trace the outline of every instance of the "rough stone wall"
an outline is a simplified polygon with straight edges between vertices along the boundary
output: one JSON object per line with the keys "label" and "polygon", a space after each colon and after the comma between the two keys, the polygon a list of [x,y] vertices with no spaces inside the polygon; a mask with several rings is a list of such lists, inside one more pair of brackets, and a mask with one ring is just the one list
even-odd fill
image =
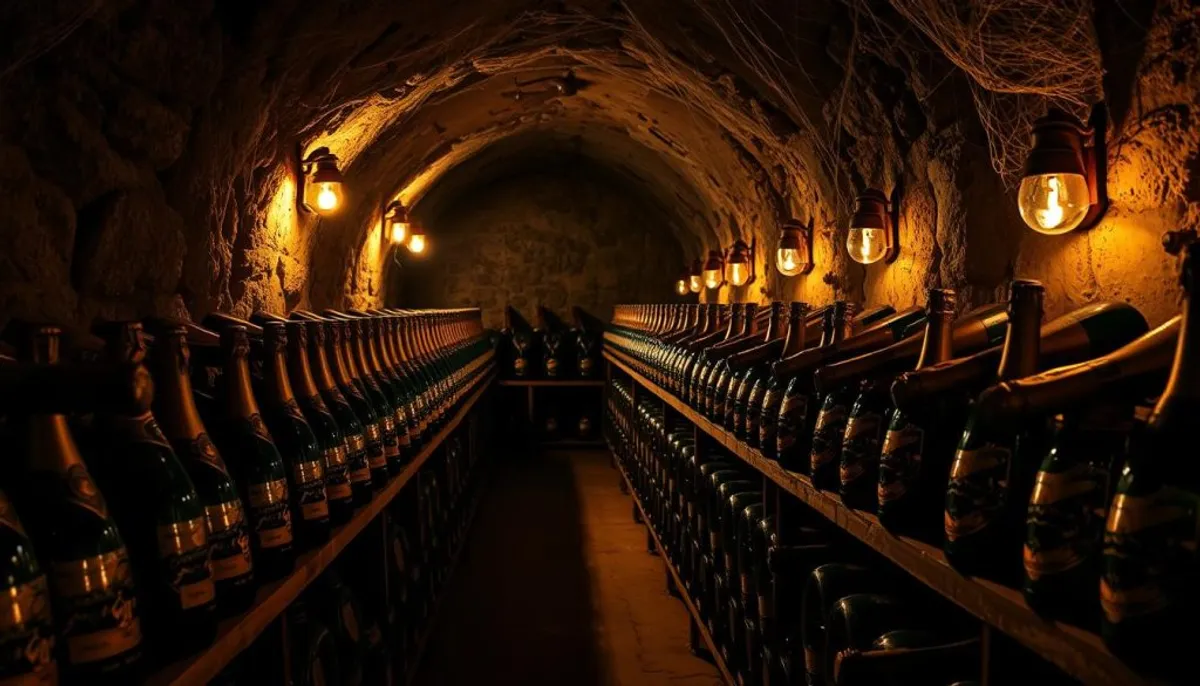
{"label": "rough stone wall", "polygon": [[482,307],[486,326],[502,327],[504,306],[511,304],[532,322],[538,304],[568,318],[570,307],[576,305],[597,316],[608,319],[613,305],[622,302],[660,302],[674,299],[674,280],[683,262],[683,252],[677,241],[663,228],[664,215],[637,192],[581,165],[505,178],[466,194],[470,202],[451,203],[435,216],[425,217],[431,242],[428,254],[418,257],[400,249],[394,300],[416,307]]}

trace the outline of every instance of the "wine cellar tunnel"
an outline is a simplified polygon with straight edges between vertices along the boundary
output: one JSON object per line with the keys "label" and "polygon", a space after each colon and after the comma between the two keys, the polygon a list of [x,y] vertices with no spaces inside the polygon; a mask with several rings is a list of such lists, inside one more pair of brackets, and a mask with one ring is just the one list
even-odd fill
{"label": "wine cellar tunnel", "polygon": [[[1021,297],[1037,299],[1043,352],[1024,355],[1029,375],[1132,347],[1137,363],[1096,364],[1111,389],[1141,373],[1158,385],[1122,385],[1119,414],[1046,412],[1043,426],[1133,454],[1163,390],[1191,272],[1186,259],[1200,223],[1200,18],[1196,0],[210,0],[56,0],[0,4],[0,447],[0,534],[12,501],[33,547],[8,585],[53,600],[44,627],[18,623],[40,658],[0,658],[0,676],[36,674],[42,683],[297,683],[317,679],[321,658],[346,657],[342,683],[476,682],[499,670],[509,683],[666,683],[721,680],[755,686],[804,683],[808,646],[779,632],[762,647],[723,626],[695,589],[647,484],[677,483],[649,468],[683,456],[730,461],[779,513],[800,507],[803,531],[882,575],[977,645],[920,644],[900,668],[928,654],[971,665],[960,681],[1112,684],[1185,682],[1141,645],[1136,658],[1101,630],[1100,603],[1066,623],[1034,613],[1016,582],[975,582],[942,555],[942,541],[896,536],[800,468],[786,467],[689,399],[682,352],[723,357],[719,335],[817,356],[825,366],[905,341],[915,349],[825,373],[874,402],[904,404],[890,383],[941,354],[1008,369]],[[196,638],[163,641],[176,618],[148,600],[154,517],[122,484],[152,477],[105,458],[129,441],[181,456],[231,464],[224,493],[273,493],[240,465],[238,427],[261,427],[289,466],[290,415],[336,455],[311,412],[326,417],[345,455],[356,453],[347,416],[361,421],[362,461],[378,446],[372,490],[357,482],[342,521],[326,475],[330,520],[308,541],[297,509],[295,549],[277,576],[256,538],[259,576],[230,611],[217,582]],[[44,529],[54,521],[29,475],[87,467],[131,555],[143,623],[89,653],[64,626],[63,592],[36,572],[60,569]],[[534,650],[457,665],[484,632],[522,632],[509,603],[492,599],[490,624],[471,623],[469,598],[488,597],[488,570],[510,528],[538,526],[497,505],[534,492],[527,483],[578,490],[575,498],[548,498],[543,541],[561,560],[530,544],[504,568],[563,563],[567,610],[530,615],[549,634],[566,621],[557,671],[529,672]],[[338,622],[314,609],[352,596],[387,652],[372,668],[365,646],[348,659]],[[983,390],[956,377],[955,395],[917,388],[922,408],[973,407]],[[855,658],[837,679],[833,652],[809,682],[858,685]],[[955,321],[968,343],[935,337],[935,314]],[[617,468],[603,489],[592,461],[607,446]],[[805,361],[814,422],[821,407],[817,367]],[[732,581],[712,573],[725,600],[745,612]],[[112,427],[154,410],[135,438]],[[1190,474],[1180,483],[1190,513],[1200,488]],[[1194,578],[1196,534],[1184,532],[1186,565]],[[392,541],[401,559],[377,560],[376,540]],[[756,358],[737,358],[767,377],[788,380]],[[330,649],[313,637],[322,621],[338,636]],[[293,652],[304,644],[315,658],[300,670]],[[609,520],[618,501],[635,522]],[[1105,610],[1132,597],[1106,591]],[[1179,591],[1180,607],[1200,607],[1195,595]],[[510,587],[533,593],[538,585],[522,577]],[[1117,471],[1095,488],[1116,493]],[[798,326],[808,342],[781,345]],[[800,600],[777,623],[802,614]]]}

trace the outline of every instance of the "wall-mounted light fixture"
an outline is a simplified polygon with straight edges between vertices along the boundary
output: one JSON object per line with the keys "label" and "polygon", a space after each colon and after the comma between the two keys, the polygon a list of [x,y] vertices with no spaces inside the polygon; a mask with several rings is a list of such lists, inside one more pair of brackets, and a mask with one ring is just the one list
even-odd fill
{"label": "wall-mounted light fixture", "polygon": [[408,237],[411,223],[408,210],[400,201],[393,201],[388,204],[383,213],[385,230],[393,245],[400,245],[405,243]]}
{"label": "wall-mounted light fixture", "polygon": [[319,147],[302,160],[299,182],[302,187],[299,196],[302,200],[302,206],[305,210],[327,216],[336,213],[344,204],[344,180],[338,165],[338,158],[326,147]]}
{"label": "wall-mounted light fixture", "polygon": [[688,274],[688,288],[691,293],[699,293],[703,286],[703,278],[702,274],[703,268],[703,263],[699,258],[692,262],[691,268]]}
{"label": "wall-mounted light fixture", "polygon": [[418,222],[409,223],[409,235],[407,243],[407,247],[409,251],[415,254],[420,254],[426,249],[427,243],[426,233],[422,225]]}
{"label": "wall-mounted light fixture", "polygon": [[718,289],[724,282],[724,260],[722,252],[717,250],[711,250],[703,267],[702,275],[704,286],[709,289]]}
{"label": "wall-mounted light fixture", "polygon": [[733,286],[738,287],[744,286],[754,281],[756,275],[755,262],[755,256],[757,240],[756,238],[748,245],[744,240],[738,239],[729,250],[728,257],[726,264],[727,279]]}
{"label": "wall-mounted light fixture", "polygon": [[1098,104],[1093,109],[1088,126],[1084,126],[1078,119],[1058,109],[1051,109],[1046,116],[1036,120],[1033,129],[1033,146],[1026,161],[1024,173],[1018,192],[1018,204],[1021,217],[1030,228],[1040,233],[1058,235],[1079,228],[1089,228],[1097,223],[1107,208],[1105,132],[1107,122],[1104,104]]}
{"label": "wall-mounted light fixture", "polygon": [[689,284],[690,276],[688,271],[684,270],[676,281],[675,288],[677,295],[682,296],[687,296],[690,292]]}
{"label": "wall-mounted light fixture", "polygon": [[890,201],[884,193],[877,189],[867,189],[857,197],[855,211],[851,220],[846,246],[851,258],[860,263],[870,264],[885,258],[888,263],[894,261],[899,252],[898,213],[899,198],[895,197]]}
{"label": "wall-mounted light fixture", "polygon": [[776,265],[781,274],[785,276],[794,276],[811,272],[814,266],[812,247],[813,224],[811,219],[807,225],[795,219],[786,220],[781,229],[781,235],[779,244],[776,254]]}

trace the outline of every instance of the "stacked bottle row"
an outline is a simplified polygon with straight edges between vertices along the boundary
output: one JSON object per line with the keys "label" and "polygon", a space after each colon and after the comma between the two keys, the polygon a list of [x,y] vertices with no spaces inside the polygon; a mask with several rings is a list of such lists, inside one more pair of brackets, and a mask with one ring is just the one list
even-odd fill
{"label": "stacked bottle row", "polygon": [[1094,303],[1042,324],[1044,287],[1034,280],[1013,281],[1007,303],[984,306],[958,316],[954,291],[931,288],[925,308],[894,313],[888,307],[858,314],[850,304],[838,302],[815,311],[801,303],[772,305],[763,319],[754,305],[620,306],[606,339],[637,371],[781,466],[809,477],[814,487],[838,492],[847,506],[876,513],[886,528],[943,546],[948,562],[962,572],[1021,586],[1031,607],[1043,615],[1101,629],[1110,648],[1139,669],[1168,676],[1178,674],[1183,647],[1200,638],[1197,628],[1177,622],[1200,603],[1200,559],[1197,555],[1200,478],[1185,455],[1193,450],[1182,417],[1200,395],[1200,332],[1193,333],[1198,248],[1191,247],[1183,267],[1184,313],[1151,331],[1142,315],[1128,303]]}
{"label": "stacked bottle row", "polygon": [[576,379],[594,379],[600,376],[600,350],[604,325],[579,307],[572,307],[573,325],[569,325],[547,308],[537,307],[537,325],[533,326],[511,305],[505,308],[505,326],[499,333],[499,350],[503,363],[503,377],[509,379],[538,379],[553,380]]}
{"label": "stacked bottle row", "polygon": [[829,530],[789,513],[787,531],[778,528],[779,513],[761,476],[718,448],[697,446],[693,425],[664,411],[657,399],[634,401],[629,383],[615,379],[610,386],[604,434],[653,530],[684,586],[677,591],[688,594],[729,670],[741,684],[912,684],[933,685],[964,684],[980,675],[978,630],[957,623],[952,613],[932,611],[927,603],[915,608],[912,592],[865,562]]}
{"label": "stacked bottle row", "polygon": [[214,639],[217,618],[249,609],[260,585],[291,573],[299,551],[319,544],[373,498],[441,428],[470,389],[487,373],[493,357],[476,311],[327,311],[321,315],[299,310],[287,318],[257,312],[250,322],[217,313],[200,325],[170,320],[99,322],[91,334],[64,336],[56,326],[16,322],[5,329],[16,359],[0,358],[0,411],[11,456],[4,465],[0,512],[8,619],[0,676],[56,683],[132,683],[153,667],[203,648]]}

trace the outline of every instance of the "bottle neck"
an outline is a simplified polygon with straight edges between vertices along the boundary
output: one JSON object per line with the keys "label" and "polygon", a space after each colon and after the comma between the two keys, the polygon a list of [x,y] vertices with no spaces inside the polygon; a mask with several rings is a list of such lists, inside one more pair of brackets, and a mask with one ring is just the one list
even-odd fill
{"label": "bottle neck", "polygon": [[784,347],[781,358],[785,358],[800,352],[805,348],[806,340],[806,318],[807,308],[798,307],[794,304],[790,313]]}
{"label": "bottle neck", "polygon": [[280,406],[292,402],[295,398],[287,369],[287,355],[282,347],[270,353],[270,358],[264,366],[264,386],[269,403],[274,403]]}
{"label": "bottle neck", "polygon": [[65,473],[76,465],[82,466],[83,462],[77,447],[72,437],[65,416],[60,414],[37,414],[26,417],[26,435],[30,449],[27,456],[26,468],[36,471],[50,471],[60,473]]}
{"label": "bottle neck", "polygon": [[195,403],[188,365],[188,351],[184,333],[180,332],[156,343],[151,359],[154,367],[155,396],[154,405],[154,414],[161,427],[171,438],[192,440],[206,432]]}
{"label": "bottle neck", "polygon": [[771,305],[769,317],[767,324],[767,329],[765,333],[764,340],[769,341],[781,335],[783,310],[782,303],[776,302]]}
{"label": "bottle neck", "polygon": [[998,381],[1005,381],[1029,376],[1037,372],[1040,347],[1040,339],[1042,308],[1042,295],[1040,291],[1014,295],[1009,308],[1009,326],[1003,349],[998,375]]}
{"label": "bottle neck", "polygon": [[288,363],[289,379],[294,385],[294,391],[304,398],[309,398],[318,395],[319,391],[313,374],[305,341],[300,340],[296,337],[290,336],[286,358]]}
{"label": "bottle neck", "polygon": [[915,368],[920,369],[951,359],[953,355],[953,313],[945,311],[931,312],[927,321],[925,334],[920,355]]}

